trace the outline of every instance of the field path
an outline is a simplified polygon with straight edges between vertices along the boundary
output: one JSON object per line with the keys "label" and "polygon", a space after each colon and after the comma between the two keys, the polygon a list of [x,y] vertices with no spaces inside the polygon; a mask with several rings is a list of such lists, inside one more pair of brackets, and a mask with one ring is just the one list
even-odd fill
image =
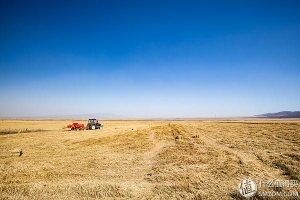
{"label": "field path", "polygon": [[154,144],[154,147],[149,151],[144,154],[144,160],[146,167],[147,165],[150,170],[153,165],[154,165],[155,161],[155,157],[166,148],[174,145],[175,143],[171,141],[164,140],[160,140],[156,138],[155,133],[156,132],[152,132],[149,138],[150,142]]}

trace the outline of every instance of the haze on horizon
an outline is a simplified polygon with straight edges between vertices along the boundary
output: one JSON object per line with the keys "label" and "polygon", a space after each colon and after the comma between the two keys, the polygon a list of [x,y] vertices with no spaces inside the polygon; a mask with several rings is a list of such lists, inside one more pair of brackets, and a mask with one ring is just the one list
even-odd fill
{"label": "haze on horizon", "polygon": [[213,117],[248,116],[285,110],[300,110],[300,58],[300,1],[294,1],[151,1],[147,2],[141,1],[32,1],[2,1],[0,8],[0,70],[0,92],[1,96],[0,117],[10,117],[110,113],[130,117]]}

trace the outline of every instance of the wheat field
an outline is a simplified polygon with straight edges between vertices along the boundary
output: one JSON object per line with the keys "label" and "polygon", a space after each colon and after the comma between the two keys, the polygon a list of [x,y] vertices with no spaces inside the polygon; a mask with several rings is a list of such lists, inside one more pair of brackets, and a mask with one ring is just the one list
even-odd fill
{"label": "wheat field", "polygon": [[[127,199],[242,199],[237,190],[237,186],[242,179],[249,177],[256,182],[263,180],[300,180],[300,120],[264,120],[260,119],[238,120],[227,120],[203,120],[169,121],[165,120],[133,121],[103,121],[104,129],[98,130],[70,131],[64,127],[74,121],[68,120],[0,120],[0,168],[1,172],[0,199]],[[256,196],[252,199],[273,199],[271,198]],[[83,124],[87,121],[77,121]],[[294,188],[299,192],[299,186]]]}

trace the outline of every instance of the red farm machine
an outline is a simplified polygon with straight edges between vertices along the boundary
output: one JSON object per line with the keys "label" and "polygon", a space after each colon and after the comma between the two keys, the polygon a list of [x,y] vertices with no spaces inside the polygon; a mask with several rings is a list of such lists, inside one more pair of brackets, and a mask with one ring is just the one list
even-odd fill
{"label": "red farm machine", "polygon": [[74,123],[67,126],[67,128],[70,128],[72,130],[84,130],[85,128],[84,124]]}

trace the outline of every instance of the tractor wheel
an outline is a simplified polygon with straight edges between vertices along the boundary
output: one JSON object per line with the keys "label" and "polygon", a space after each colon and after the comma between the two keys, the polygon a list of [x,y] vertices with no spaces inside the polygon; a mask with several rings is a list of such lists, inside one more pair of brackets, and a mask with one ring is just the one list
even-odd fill
{"label": "tractor wheel", "polygon": [[95,130],[95,125],[92,125],[91,128],[93,130]]}

